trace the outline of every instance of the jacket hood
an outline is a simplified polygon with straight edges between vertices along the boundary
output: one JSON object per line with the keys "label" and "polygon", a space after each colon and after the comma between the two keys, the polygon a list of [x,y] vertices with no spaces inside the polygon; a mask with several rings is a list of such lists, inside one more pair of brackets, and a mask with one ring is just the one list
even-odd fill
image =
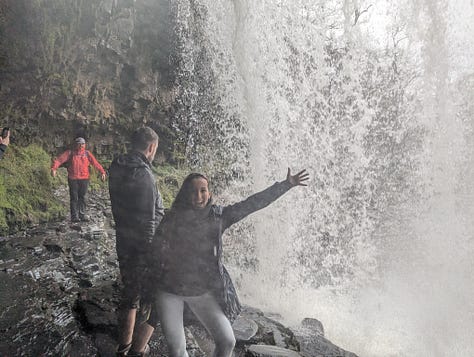
{"label": "jacket hood", "polygon": [[151,165],[146,157],[142,153],[134,151],[132,151],[132,152],[118,156],[115,160],[115,163],[119,166],[126,168],[150,167]]}

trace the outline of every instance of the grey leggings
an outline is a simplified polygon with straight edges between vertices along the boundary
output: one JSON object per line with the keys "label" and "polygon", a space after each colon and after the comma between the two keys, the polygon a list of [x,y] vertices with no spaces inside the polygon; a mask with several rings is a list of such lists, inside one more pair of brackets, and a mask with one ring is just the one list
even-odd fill
{"label": "grey leggings", "polygon": [[188,357],[186,350],[186,344],[183,321],[183,315],[184,303],[186,303],[210,334],[214,340],[216,346],[212,357],[231,357],[233,349],[235,345],[235,337],[230,323],[214,297],[209,293],[199,296],[188,297],[176,295],[164,292],[158,292],[156,308],[161,320],[161,324],[168,346],[170,357]]}

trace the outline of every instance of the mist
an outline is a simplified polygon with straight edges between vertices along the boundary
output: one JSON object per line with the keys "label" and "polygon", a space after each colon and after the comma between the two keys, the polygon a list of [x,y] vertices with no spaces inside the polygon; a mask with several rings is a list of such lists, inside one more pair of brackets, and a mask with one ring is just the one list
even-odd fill
{"label": "mist", "polygon": [[199,118],[201,125],[188,136],[194,147],[188,153],[191,162],[215,178],[219,200],[232,202],[277,180],[283,180],[288,166],[295,170],[305,168],[312,174],[309,188],[297,190],[227,234],[227,258],[245,302],[282,315],[283,320],[295,324],[304,317],[316,317],[325,323],[327,335],[362,356],[469,356],[474,347],[470,333],[474,327],[473,238],[473,144],[473,27],[473,2],[417,1],[413,2],[325,1],[236,1],[223,3],[178,1],[176,7],[178,36],[182,42],[181,66],[183,116]]}

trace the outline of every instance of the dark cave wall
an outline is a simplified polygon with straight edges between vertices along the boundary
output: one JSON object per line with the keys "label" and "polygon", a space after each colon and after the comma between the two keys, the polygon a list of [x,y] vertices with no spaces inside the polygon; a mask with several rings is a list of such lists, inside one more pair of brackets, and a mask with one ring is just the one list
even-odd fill
{"label": "dark cave wall", "polygon": [[68,146],[74,137],[79,135],[87,138],[90,147],[100,156],[111,157],[114,152],[123,150],[131,130],[144,123],[156,129],[161,138],[159,158],[163,161],[173,161],[173,144],[174,67],[173,13],[169,0],[131,0],[1,0],[0,8],[0,126],[10,126],[17,145],[37,143],[53,154]]}

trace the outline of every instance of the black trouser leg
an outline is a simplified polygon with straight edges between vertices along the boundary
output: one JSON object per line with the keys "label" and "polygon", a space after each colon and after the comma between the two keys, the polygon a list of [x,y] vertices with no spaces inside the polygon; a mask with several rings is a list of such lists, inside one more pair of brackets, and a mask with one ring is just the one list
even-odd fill
{"label": "black trouser leg", "polygon": [[86,206],[86,196],[89,183],[89,180],[77,180],[78,182],[78,204],[79,216],[81,219],[84,218],[85,214]]}
{"label": "black trouser leg", "polygon": [[70,196],[70,208],[71,220],[76,220],[79,218],[78,205],[78,198],[79,186],[78,182],[79,180],[68,179],[69,190]]}

